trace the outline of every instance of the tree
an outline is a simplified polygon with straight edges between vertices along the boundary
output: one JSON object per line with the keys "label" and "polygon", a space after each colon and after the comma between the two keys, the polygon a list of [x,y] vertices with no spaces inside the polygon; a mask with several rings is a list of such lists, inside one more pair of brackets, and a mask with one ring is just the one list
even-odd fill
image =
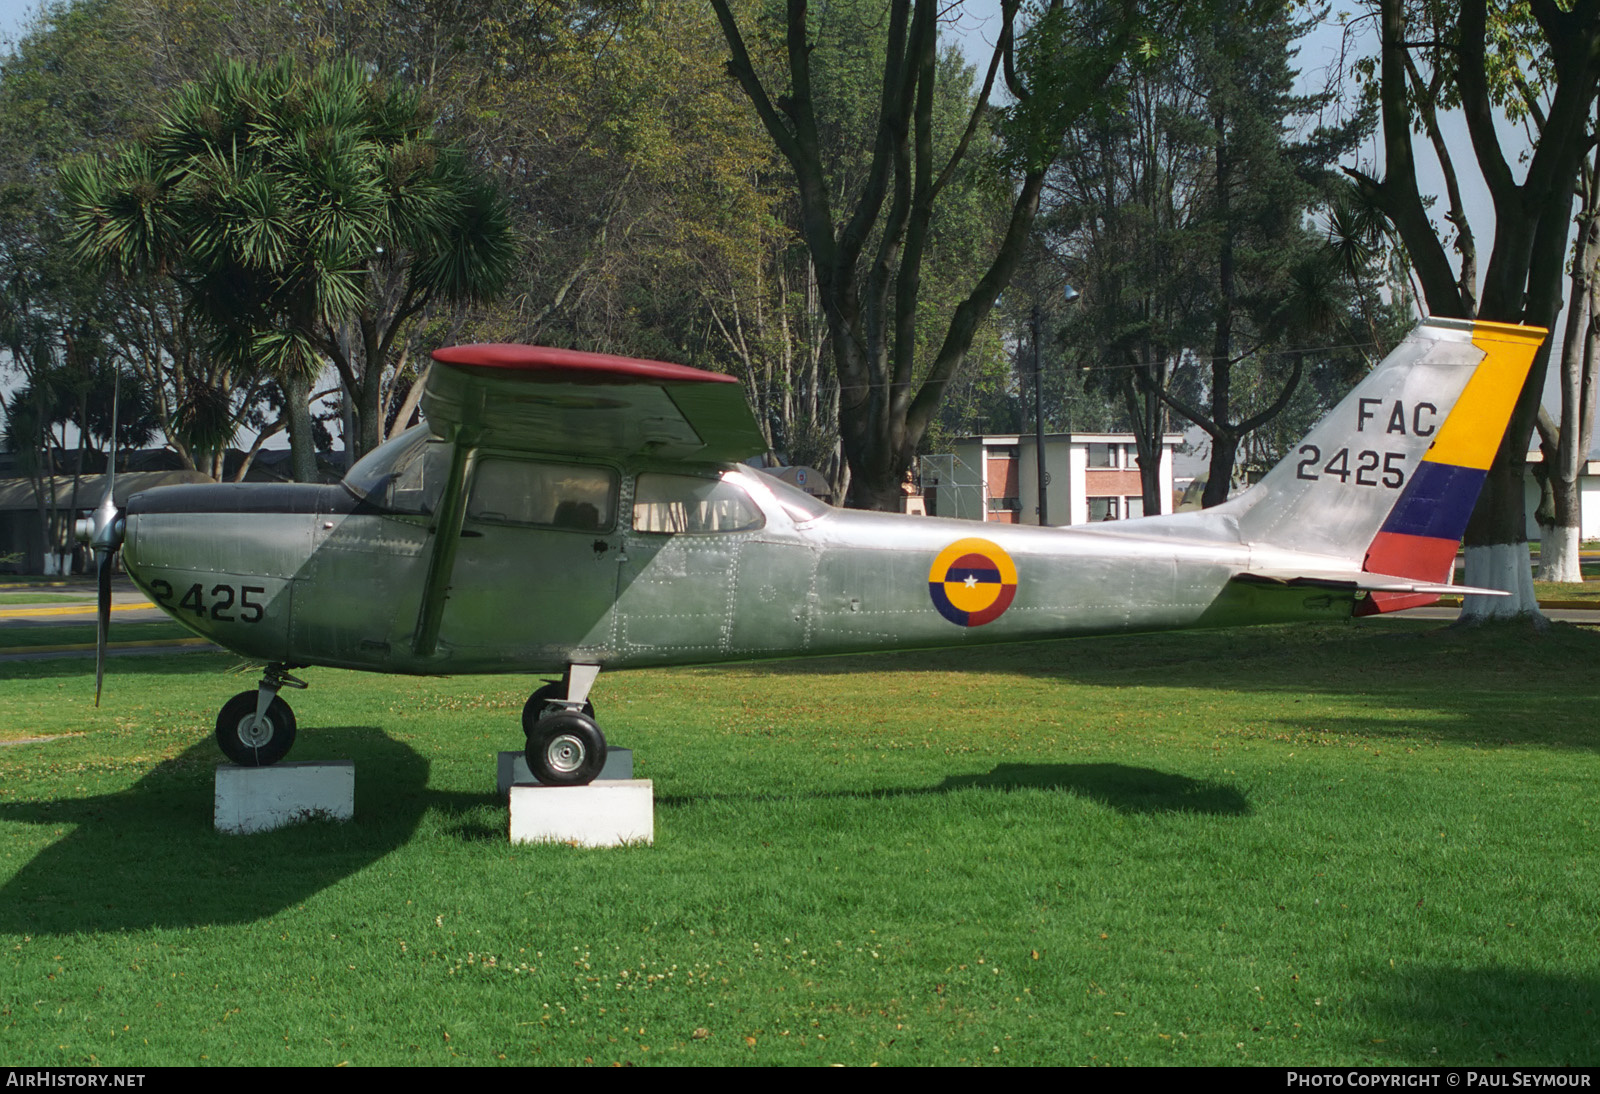
{"label": "tree", "polygon": [[1293,405],[1307,368],[1305,348],[1346,327],[1354,292],[1306,220],[1326,206],[1331,163],[1360,135],[1362,120],[1297,136],[1331,96],[1292,94],[1291,48],[1309,25],[1295,20],[1284,0],[1214,0],[1191,8],[1184,30],[1156,58],[1118,73],[1119,108],[1089,115],[1070,132],[1052,180],[1054,246],[1083,274],[1086,298],[1077,328],[1085,357],[1105,364],[1104,383],[1121,398],[1138,442],[1146,507],[1159,504],[1159,455],[1168,407],[1201,426],[1212,438],[1204,505],[1214,506],[1227,498],[1242,447]]}
{"label": "tree", "polygon": [[[1427,309],[1434,316],[1503,321],[1553,328],[1561,307],[1562,281],[1579,172],[1592,144],[1590,128],[1600,76],[1600,0],[1536,0],[1491,11],[1487,1],[1376,0],[1380,52],[1361,68],[1382,111],[1384,177],[1349,168],[1364,197],[1388,219],[1410,257]],[[1525,534],[1523,479],[1527,447],[1538,415],[1551,346],[1547,339],[1534,361],[1466,532],[1467,584],[1513,592],[1506,598],[1467,598],[1463,620],[1537,614]],[[1471,141],[1475,162],[1495,208],[1494,236],[1488,264],[1479,270],[1477,243],[1461,194],[1459,170],[1443,140],[1438,116],[1449,108],[1461,110]],[[1418,184],[1415,138],[1426,135],[1446,179],[1448,206],[1445,216],[1460,265],[1453,264],[1443,234],[1435,228]],[[1534,144],[1519,182],[1496,124],[1497,113],[1526,122]]]}
{"label": "tree", "polygon": [[[747,390],[772,447],[793,462],[810,464],[829,475],[833,497],[847,497],[852,472],[843,457],[839,426],[840,392],[816,270],[803,240],[802,207],[786,181],[784,165],[762,133],[767,155],[760,165],[760,188],[773,196],[754,277],[729,265],[706,280],[705,305],[731,359],[728,369],[747,377]],[[832,2],[813,19],[811,89],[820,119],[817,154],[832,187],[831,202],[847,201],[870,171],[873,157],[875,88],[890,30],[881,5],[868,0]],[[946,318],[980,276],[1006,229],[1010,200],[979,156],[952,175],[927,236],[919,288],[920,305],[913,338],[915,359],[926,361],[936,352]],[[981,327],[950,387],[960,395],[953,408],[947,399],[924,435],[924,445],[939,445],[938,437],[987,427],[987,417],[972,415],[989,402],[966,397],[1005,383],[1008,364],[999,330],[988,324]],[[970,121],[975,73],[952,45],[939,49],[929,121],[936,158],[945,158],[961,141]],[[993,129],[982,119],[969,139],[976,147],[992,147]],[[723,85],[734,94],[742,93],[723,76]]]}
{"label": "tree", "polygon": [[1534,470],[1541,483],[1541,502],[1536,513],[1541,533],[1539,580],[1554,582],[1581,582],[1580,553],[1582,515],[1580,481],[1594,435],[1597,372],[1600,368],[1600,240],[1600,147],[1598,143],[1591,159],[1584,167],[1580,181],[1581,207],[1577,215],[1577,230],[1571,269],[1561,363],[1559,420],[1553,420],[1541,405],[1537,423],[1542,459]]}
{"label": "tree", "polygon": [[357,435],[345,440],[357,455],[380,443],[386,382],[392,380],[397,335],[433,300],[462,305],[494,296],[508,275],[513,250],[504,204],[490,183],[469,167],[463,154],[437,141],[419,93],[351,61],[322,65],[309,74],[289,59],[263,68],[224,61],[207,79],[184,86],[149,139],[125,146],[106,162],[76,161],[63,170],[63,186],[75,241],[85,256],[125,277],[174,277],[211,337],[210,351],[227,362],[259,361],[283,380],[299,420],[291,424],[299,477],[306,477],[303,454],[310,439],[304,391],[325,357],[336,367],[357,420]]}
{"label": "tree", "polygon": [[154,126],[165,93],[212,64],[216,53],[249,49],[270,57],[288,21],[279,10],[251,4],[196,6],[189,0],[81,0],[48,5],[3,59],[4,79],[0,81],[0,220],[9,253],[28,248],[27,270],[70,269],[84,307],[91,306],[107,333],[108,351],[121,359],[151,397],[161,433],[184,466],[221,478],[227,449],[244,423],[261,429],[263,379],[254,362],[228,363],[205,351],[205,342],[171,281],[89,277],[70,253],[61,230],[58,167],[70,157],[107,151],[129,134]]}
{"label": "tree", "polygon": [[[800,379],[810,368],[795,343],[793,385],[765,365],[784,357],[742,359],[722,338],[715,317],[729,322],[735,300],[746,316],[759,295],[763,314],[772,316],[770,258],[793,251],[793,234],[774,212],[773,151],[719,61],[721,34],[706,7],[625,2],[486,0],[468,5],[419,5],[407,0],[358,0],[334,6],[263,5],[250,0],[81,0],[53,11],[6,59],[0,90],[0,171],[11,162],[30,180],[32,207],[46,220],[60,210],[54,179],[57,162],[156,129],[180,87],[208,77],[220,55],[259,69],[268,59],[297,59],[300,66],[349,57],[422,91],[434,116],[433,142],[462,149],[468,163],[492,166],[509,195],[507,212],[517,257],[499,300],[465,307],[434,297],[391,342],[379,401],[380,437],[410,422],[430,346],[458,340],[532,341],[678,360],[748,376],[779,415],[814,403],[828,417],[828,384],[808,388]],[[170,445],[184,461],[216,474],[240,420],[275,428],[282,391],[249,362],[216,354],[217,331],[197,328],[198,310],[172,277],[136,275],[103,281],[117,340],[141,373],[157,378]],[[781,427],[785,445],[812,429]],[[352,326],[348,338],[360,355],[361,333]],[[793,296],[805,296],[804,277],[795,277]],[[321,425],[302,421],[300,434],[317,433]],[[788,316],[805,307],[783,299]]]}
{"label": "tree", "polygon": [[[840,391],[839,420],[843,450],[852,472],[847,505],[888,510],[897,506],[900,483],[976,333],[1018,265],[1034,219],[1044,178],[1066,125],[1092,104],[1138,33],[1133,3],[1068,5],[1052,0],[1024,35],[1017,30],[1020,0],[1003,0],[1001,34],[957,146],[936,155],[933,119],[937,88],[937,4],[930,0],[896,0],[888,5],[886,47],[877,69],[872,153],[860,178],[832,177],[823,156],[823,129],[834,120],[822,112],[813,75],[827,58],[813,53],[816,26],[807,0],[788,0],[784,23],[785,58],[775,76],[762,76],[728,0],[712,0],[731,54],[728,69],[751,102],[764,128],[794,173],[802,236],[813,264]],[[931,359],[918,360],[916,341],[923,272],[941,197],[969,154],[1001,69],[1014,104],[1001,112],[999,156],[1013,183],[1006,228],[983,271],[954,307]],[[768,88],[781,79],[776,99]]]}

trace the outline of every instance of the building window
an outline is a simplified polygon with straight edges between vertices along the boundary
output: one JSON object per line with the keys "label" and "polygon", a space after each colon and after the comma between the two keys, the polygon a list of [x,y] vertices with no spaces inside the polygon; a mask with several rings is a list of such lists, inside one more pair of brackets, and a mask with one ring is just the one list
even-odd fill
{"label": "building window", "polygon": [[1088,467],[1095,468],[1111,468],[1116,466],[1116,446],[1108,443],[1091,443],[1087,445],[1088,453]]}
{"label": "building window", "polygon": [[1119,519],[1119,503],[1121,499],[1114,497],[1088,497],[1088,520],[1093,522]]}
{"label": "building window", "polygon": [[1020,499],[1016,497],[989,497],[988,502],[988,508],[990,512],[1013,511],[1020,509]]}
{"label": "building window", "polygon": [[1126,497],[1124,500],[1124,510],[1127,519],[1135,519],[1145,516],[1143,500],[1143,497]]}

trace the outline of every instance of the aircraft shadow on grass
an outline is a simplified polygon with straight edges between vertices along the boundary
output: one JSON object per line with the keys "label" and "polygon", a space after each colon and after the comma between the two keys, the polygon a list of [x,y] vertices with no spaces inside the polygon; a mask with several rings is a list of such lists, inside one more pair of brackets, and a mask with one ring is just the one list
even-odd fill
{"label": "aircraft shadow on grass", "polygon": [[[1529,628],[1460,628],[1448,625],[1390,631],[1391,623],[1334,627],[1312,623],[1279,628],[1240,628],[1228,632],[1131,635],[1091,643],[1078,639],[960,649],[887,653],[874,658],[875,668],[896,673],[1002,674],[1077,686],[1151,687],[1196,692],[1231,692],[1280,697],[1271,717],[1254,718],[1255,728],[1279,727],[1288,732],[1348,733],[1374,737],[1425,737],[1483,745],[1511,743],[1591,750],[1600,747],[1600,737],[1591,732],[1595,695],[1592,666],[1600,659],[1600,628],[1556,622],[1541,634]],[[727,671],[786,676],[843,676],[863,672],[862,657],[792,660]],[[1353,714],[1304,713],[1294,704],[1315,693],[1347,695],[1358,704]],[[1507,702],[1514,704],[1519,716],[1507,721]]]}
{"label": "aircraft shadow on grass", "polygon": [[1091,764],[1001,764],[986,774],[947,777],[933,792],[939,793],[978,787],[1006,790],[1030,789],[1057,790],[1099,802],[1119,812],[1129,814],[1176,813],[1240,816],[1253,812],[1244,795],[1232,787],[1157,770],[1112,763]]}
{"label": "aircraft shadow on grass", "polygon": [[687,805],[712,799],[721,800],[744,798],[767,800],[789,797],[879,799],[904,797],[941,796],[960,790],[985,789],[1003,792],[1027,789],[1058,791],[1098,802],[1123,814],[1183,813],[1231,816],[1250,815],[1253,811],[1244,795],[1232,787],[1151,769],[1111,763],[1094,764],[1002,764],[987,773],[948,776],[936,786],[784,795],[753,793],[745,795],[714,794],[689,796],[657,794],[656,801],[659,806]]}
{"label": "aircraft shadow on grass", "polygon": [[1466,1061],[1484,1065],[1592,1066],[1596,1012],[1600,1010],[1600,979],[1584,976],[1486,964],[1471,968],[1427,966],[1377,976],[1372,995],[1354,1000],[1369,1020],[1368,1037],[1355,1047],[1375,1062],[1409,1066],[1437,1065],[1441,1060]]}
{"label": "aircraft shadow on grass", "polygon": [[0,820],[45,825],[63,834],[0,887],[0,932],[40,935],[248,922],[279,912],[354,874],[408,841],[428,807],[453,806],[458,795],[428,791],[428,762],[415,751],[371,727],[337,727],[318,730],[334,753],[357,761],[354,824],[314,822],[247,837],[220,834],[213,828],[215,745],[208,739],[154,768],[127,791],[90,797],[0,804]]}

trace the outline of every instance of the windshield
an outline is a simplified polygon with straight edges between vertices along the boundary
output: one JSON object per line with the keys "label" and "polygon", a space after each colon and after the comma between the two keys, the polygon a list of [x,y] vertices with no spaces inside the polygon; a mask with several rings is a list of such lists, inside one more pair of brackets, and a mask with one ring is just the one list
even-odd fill
{"label": "windshield", "polygon": [[432,436],[426,426],[418,425],[382,445],[357,462],[345,476],[345,485],[361,498],[390,511],[425,514],[432,512],[442,491],[449,464],[450,445]]}
{"label": "windshield", "polygon": [[756,469],[763,472],[760,482],[773,496],[796,523],[803,523],[834,511],[832,507],[797,487],[761,469]]}

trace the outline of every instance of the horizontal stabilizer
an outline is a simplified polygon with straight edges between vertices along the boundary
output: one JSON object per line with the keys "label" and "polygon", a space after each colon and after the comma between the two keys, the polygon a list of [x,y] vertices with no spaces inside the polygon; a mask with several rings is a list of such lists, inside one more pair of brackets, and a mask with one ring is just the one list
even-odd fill
{"label": "horizontal stabilizer", "polygon": [[1266,583],[1300,586],[1328,587],[1350,590],[1428,595],[1466,595],[1507,596],[1512,594],[1507,591],[1431,582],[1415,578],[1364,572],[1291,570],[1254,570],[1238,575],[1238,580],[1255,580]]}

